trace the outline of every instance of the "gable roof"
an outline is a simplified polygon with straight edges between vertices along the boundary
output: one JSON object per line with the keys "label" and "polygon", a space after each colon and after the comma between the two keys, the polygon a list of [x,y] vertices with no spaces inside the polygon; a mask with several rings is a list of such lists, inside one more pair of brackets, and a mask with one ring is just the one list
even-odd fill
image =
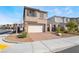
{"label": "gable roof", "polygon": [[45,13],[49,13],[45,11],[44,11],[34,8],[24,6],[24,9],[29,9],[34,10]]}

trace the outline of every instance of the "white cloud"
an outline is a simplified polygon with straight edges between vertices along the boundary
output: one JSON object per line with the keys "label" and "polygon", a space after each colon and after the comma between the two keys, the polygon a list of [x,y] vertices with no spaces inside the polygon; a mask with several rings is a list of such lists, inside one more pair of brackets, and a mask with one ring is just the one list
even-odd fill
{"label": "white cloud", "polygon": [[74,13],[73,12],[72,10],[68,10],[67,14],[69,15]]}
{"label": "white cloud", "polygon": [[72,14],[73,14],[73,10],[68,7],[67,7],[63,10],[65,10],[65,14],[69,15]]}
{"label": "white cloud", "polygon": [[55,15],[59,15],[62,14],[62,11],[57,8],[55,8],[54,10],[53,8],[53,12]]}

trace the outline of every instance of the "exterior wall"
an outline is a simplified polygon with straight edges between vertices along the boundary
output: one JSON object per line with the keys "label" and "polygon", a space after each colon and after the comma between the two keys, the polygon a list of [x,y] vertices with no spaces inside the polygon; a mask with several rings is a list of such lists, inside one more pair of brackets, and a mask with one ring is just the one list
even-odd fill
{"label": "exterior wall", "polygon": [[68,23],[70,20],[71,19],[66,17],[65,16],[63,24],[64,23]]}
{"label": "exterior wall", "polygon": [[[46,13],[36,10],[33,11],[37,14],[36,15],[35,17],[29,16],[27,14],[29,10],[33,10],[31,9],[27,9],[29,8],[25,9],[24,10],[24,28],[25,32],[28,32],[28,26],[30,21],[31,25],[32,23],[41,24],[45,25],[45,31],[47,31],[47,13]],[[42,18],[41,19],[41,14],[44,14],[44,17]]]}
{"label": "exterior wall", "polygon": [[64,22],[62,23],[67,23],[67,20],[69,19],[65,18],[64,17]]}
{"label": "exterior wall", "polygon": [[50,23],[52,22],[53,23],[68,23],[70,20],[71,19],[67,17],[55,16],[48,19],[49,24]]}
{"label": "exterior wall", "polygon": [[47,14],[43,13],[44,15],[44,19],[42,19],[40,18],[40,14],[41,12],[36,11],[37,16],[35,17],[27,16],[27,8],[25,11],[25,22],[30,21],[40,23],[46,24],[47,22]]}
{"label": "exterior wall", "polygon": [[54,17],[55,22],[58,23],[63,23],[63,18],[61,17]]}

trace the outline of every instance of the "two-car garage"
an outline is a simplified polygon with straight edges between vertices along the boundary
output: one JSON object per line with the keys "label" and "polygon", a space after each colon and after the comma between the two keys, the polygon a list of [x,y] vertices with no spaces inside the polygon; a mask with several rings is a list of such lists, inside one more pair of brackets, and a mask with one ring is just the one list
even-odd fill
{"label": "two-car garage", "polygon": [[44,32],[44,27],[45,29],[44,25],[29,25],[28,28],[28,32],[31,33],[43,32]]}

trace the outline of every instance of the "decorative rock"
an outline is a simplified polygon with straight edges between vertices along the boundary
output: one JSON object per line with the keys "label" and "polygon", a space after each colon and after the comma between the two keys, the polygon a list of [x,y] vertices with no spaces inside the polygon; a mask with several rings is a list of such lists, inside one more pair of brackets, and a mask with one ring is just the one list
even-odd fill
{"label": "decorative rock", "polygon": [[58,36],[61,36],[62,34],[63,33],[58,33]]}

